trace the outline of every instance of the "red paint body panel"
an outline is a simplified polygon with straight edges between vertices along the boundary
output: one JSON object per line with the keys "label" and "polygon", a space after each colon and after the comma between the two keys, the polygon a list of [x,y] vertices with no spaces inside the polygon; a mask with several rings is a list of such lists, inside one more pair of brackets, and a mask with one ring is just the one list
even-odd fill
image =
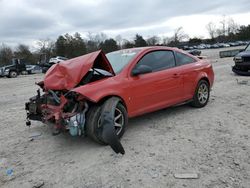
{"label": "red paint body panel", "polygon": [[[200,79],[205,78],[209,80],[210,87],[212,87],[214,80],[214,73],[211,64],[206,60],[201,60],[189,54],[187,54],[189,56],[196,60],[196,62],[156,72],[135,76],[131,76],[131,72],[133,68],[144,55],[150,52],[158,50],[168,50],[175,51],[186,54],[187,53],[175,48],[159,47],[147,47],[142,49],[121,72],[114,76],[97,81],[75,88],[73,88],[81,79],[83,75],[87,73],[87,68],[93,66],[94,57],[103,52],[98,52],[86,57],[82,56],[82,57],[71,60],[71,63],[76,62],[72,69],[67,67],[71,64],[66,62],[62,66],[58,65],[54,66],[54,69],[48,72],[45,77],[45,88],[60,89],[60,88],[71,89],[90,100],[96,103],[105,97],[110,96],[119,96],[125,103],[129,117],[133,117],[167,107],[192,99],[197,85]],[[70,77],[64,82],[65,79],[60,80],[63,73],[69,73]],[[63,67],[66,66],[66,72],[62,71],[61,67]],[[81,63],[83,60],[87,61],[84,65]],[[105,58],[105,65],[109,65]],[[59,69],[60,74],[56,75]]]}

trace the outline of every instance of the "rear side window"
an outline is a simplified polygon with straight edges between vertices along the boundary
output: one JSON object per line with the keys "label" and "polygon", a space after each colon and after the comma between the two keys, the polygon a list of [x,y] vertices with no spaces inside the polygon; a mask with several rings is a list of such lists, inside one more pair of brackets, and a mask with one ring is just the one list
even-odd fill
{"label": "rear side window", "polygon": [[177,52],[176,53],[176,62],[178,66],[183,65],[189,64],[195,62],[196,60],[188,56],[188,55]]}
{"label": "rear side window", "polygon": [[174,55],[172,51],[155,51],[147,54],[138,62],[137,66],[140,65],[146,65],[152,68],[153,72],[162,71],[160,70],[168,69],[174,67],[175,67],[175,60]]}

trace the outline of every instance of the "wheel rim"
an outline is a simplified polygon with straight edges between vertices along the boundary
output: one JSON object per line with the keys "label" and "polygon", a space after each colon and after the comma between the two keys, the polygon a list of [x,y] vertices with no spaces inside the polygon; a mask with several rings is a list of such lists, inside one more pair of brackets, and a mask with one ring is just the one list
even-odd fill
{"label": "wheel rim", "polygon": [[209,90],[207,85],[204,83],[203,83],[199,86],[198,93],[198,99],[201,104],[205,104],[207,102],[209,94]]}
{"label": "wheel rim", "polygon": [[[116,133],[116,135],[119,135],[121,132],[123,128],[125,120],[124,116],[121,110],[117,108],[115,109],[114,122],[115,120],[114,125]],[[101,116],[98,121],[98,127],[99,129],[101,127],[101,123],[100,125],[101,121],[100,122],[101,118]]]}
{"label": "wheel rim", "polygon": [[12,72],[11,75],[11,77],[16,77],[17,76],[16,72]]}

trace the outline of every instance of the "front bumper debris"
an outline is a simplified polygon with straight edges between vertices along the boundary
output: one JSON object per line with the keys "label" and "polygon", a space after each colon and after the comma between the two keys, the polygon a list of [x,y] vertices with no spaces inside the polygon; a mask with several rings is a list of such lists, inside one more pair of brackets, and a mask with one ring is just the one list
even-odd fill
{"label": "front bumper debris", "polygon": [[73,108],[69,111],[65,110],[65,105],[70,101],[62,94],[59,98],[56,93],[52,91],[50,91],[41,96],[40,91],[41,90],[37,90],[37,95],[31,98],[25,105],[25,109],[27,113],[26,124],[28,126],[32,125],[31,124],[30,120],[36,121],[40,121],[47,124],[54,124],[54,131],[58,133],[62,131],[68,130],[72,136],[83,135],[85,132],[85,114],[88,110],[88,106],[87,102],[79,101],[75,103]]}

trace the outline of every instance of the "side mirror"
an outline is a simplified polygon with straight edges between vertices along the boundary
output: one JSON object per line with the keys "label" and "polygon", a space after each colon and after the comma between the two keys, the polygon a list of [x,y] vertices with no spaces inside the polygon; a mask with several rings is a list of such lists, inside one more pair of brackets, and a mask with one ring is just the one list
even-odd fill
{"label": "side mirror", "polygon": [[241,52],[245,51],[246,50],[242,49],[240,50],[238,51]]}
{"label": "side mirror", "polygon": [[141,74],[151,73],[152,72],[152,68],[146,65],[138,65],[140,66],[136,66],[132,71],[132,76],[137,76]]}

